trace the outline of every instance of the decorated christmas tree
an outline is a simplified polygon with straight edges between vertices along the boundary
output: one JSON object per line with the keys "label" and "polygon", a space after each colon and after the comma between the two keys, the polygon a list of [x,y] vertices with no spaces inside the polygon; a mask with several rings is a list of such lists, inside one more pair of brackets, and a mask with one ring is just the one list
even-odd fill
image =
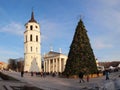
{"label": "decorated christmas tree", "polygon": [[86,30],[82,20],[80,18],[80,21],[79,21],[77,26],[76,29],[73,39],[72,44],[71,42],[70,50],[69,52],[67,61],[64,73],[66,75],[70,75],[70,76],[74,75],[78,75],[81,70],[82,72],[91,74],[96,72],[97,70],[96,62],[95,57],[93,52],[93,48],[92,50],[91,45],[87,34],[87,30]]}

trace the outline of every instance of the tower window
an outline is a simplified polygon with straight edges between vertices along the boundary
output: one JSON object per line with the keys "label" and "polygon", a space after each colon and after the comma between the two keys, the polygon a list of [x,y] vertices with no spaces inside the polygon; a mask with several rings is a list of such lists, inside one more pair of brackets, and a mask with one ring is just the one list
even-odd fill
{"label": "tower window", "polygon": [[38,42],[38,36],[36,36],[36,42]]}
{"label": "tower window", "polygon": [[27,34],[26,36],[26,43],[27,41]]}
{"label": "tower window", "polygon": [[25,27],[28,28],[28,26]]}
{"label": "tower window", "polygon": [[30,29],[31,30],[33,30],[33,26],[31,24]]}
{"label": "tower window", "polygon": [[32,51],[32,46],[31,48],[31,53]]}
{"label": "tower window", "polygon": [[30,41],[32,41],[32,33],[30,36]]}
{"label": "tower window", "polygon": [[34,27],[39,28],[37,26]]}

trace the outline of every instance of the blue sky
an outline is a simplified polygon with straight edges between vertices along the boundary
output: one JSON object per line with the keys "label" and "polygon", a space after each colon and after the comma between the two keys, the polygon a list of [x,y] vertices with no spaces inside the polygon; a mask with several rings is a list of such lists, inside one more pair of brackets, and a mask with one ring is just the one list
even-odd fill
{"label": "blue sky", "polygon": [[45,53],[49,52],[51,46],[53,50],[59,52],[59,48],[63,49],[61,53],[68,54],[69,50],[69,47],[72,41],[72,40],[76,27],[81,15],[85,26],[88,32],[87,33],[90,39],[90,42],[94,52],[96,59],[97,57],[99,61],[116,61],[120,60],[120,39],[119,41],[120,35],[120,1],[118,0],[8,0],[0,0],[0,61],[5,61],[6,63],[9,58],[15,58],[24,57],[24,52],[23,33],[25,30],[25,26],[24,28],[25,23],[27,23],[31,16],[31,12],[33,7],[34,11],[35,18],[40,25],[41,29],[42,39],[42,44],[41,49],[42,55]]}

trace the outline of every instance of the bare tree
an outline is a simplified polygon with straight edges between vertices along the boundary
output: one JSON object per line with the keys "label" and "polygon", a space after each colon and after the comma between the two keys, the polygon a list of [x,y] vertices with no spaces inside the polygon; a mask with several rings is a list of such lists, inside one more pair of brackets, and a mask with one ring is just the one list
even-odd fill
{"label": "bare tree", "polygon": [[10,69],[16,71],[17,66],[17,62],[16,59],[9,59],[8,62],[8,69]]}

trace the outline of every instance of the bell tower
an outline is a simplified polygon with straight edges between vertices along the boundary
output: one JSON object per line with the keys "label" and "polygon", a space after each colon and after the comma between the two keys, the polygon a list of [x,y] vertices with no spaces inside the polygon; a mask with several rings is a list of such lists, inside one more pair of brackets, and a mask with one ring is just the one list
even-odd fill
{"label": "bell tower", "polygon": [[25,24],[26,31],[25,29],[24,36],[24,71],[31,72],[40,72],[41,70],[41,47],[40,42],[41,44],[40,31],[40,27],[36,20],[34,18],[34,12],[32,11],[31,15],[31,19]]}

